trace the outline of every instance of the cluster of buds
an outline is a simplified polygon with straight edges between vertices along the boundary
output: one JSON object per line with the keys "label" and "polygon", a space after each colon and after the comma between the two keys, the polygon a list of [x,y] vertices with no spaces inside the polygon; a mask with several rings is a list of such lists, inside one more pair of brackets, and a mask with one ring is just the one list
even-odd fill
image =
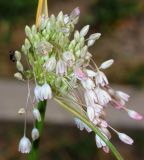
{"label": "cluster of buds", "polygon": [[[32,27],[26,26],[25,29],[26,37],[25,42],[22,46],[21,52],[17,51],[15,53],[16,61],[17,59],[16,65],[19,72],[15,73],[15,77],[20,80],[28,80],[28,96],[27,101],[32,100],[32,107],[33,105],[32,113],[34,120],[41,121],[41,116],[39,110],[35,107],[35,103],[56,97],[64,101],[68,101],[72,104],[83,114],[87,117],[88,121],[98,128],[103,135],[109,140],[111,138],[111,134],[109,128],[113,130],[124,143],[132,144],[133,140],[125,134],[117,131],[109,125],[106,119],[106,112],[105,108],[110,107],[110,103],[115,109],[122,109],[127,112],[130,117],[137,120],[141,120],[143,117],[138,113],[132,110],[127,109],[125,105],[129,98],[129,95],[121,91],[115,91],[110,86],[107,78],[103,71],[108,68],[113,64],[114,60],[109,60],[103,63],[98,67],[92,58],[92,54],[88,50],[100,37],[101,33],[95,33],[89,36],[87,36],[90,27],[88,24],[79,31],[74,29],[75,24],[77,24],[79,18],[80,12],[79,8],[75,8],[70,15],[64,14],[61,11],[57,16],[53,15],[46,17],[42,16],[40,24],[38,28],[34,25]],[[24,133],[24,137],[20,140],[19,151],[23,153],[29,153],[31,149],[31,141],[26,137],[26,133]],[[109,149],[105,142],[97,135],[95,135],[96,144],[98,148],[103,148],[104,152],[109,152]],[[93,130],[79,119],[75,117],[75,123],[80,130],[86,129],[89,133]],[[29,82],[33,80],[35,81],[34,96],[34,101],[31,97]],[[32,130],[32,139],[35,140],[39,138],[39,134],[38,130],[35,126]],[[25,55],[28,65],[28,66],[25,70],[21,62],[21,53]],[[25,109],[20,109],[19,113],[27,115],[27,103]],[[73,32],[75,36],[72,36]]]}

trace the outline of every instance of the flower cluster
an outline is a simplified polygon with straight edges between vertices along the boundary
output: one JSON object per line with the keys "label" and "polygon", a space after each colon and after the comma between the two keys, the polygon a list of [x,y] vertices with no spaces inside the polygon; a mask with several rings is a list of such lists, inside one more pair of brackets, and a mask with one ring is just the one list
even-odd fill
{"label": "flower cluster", "polygon": [[[88,50],[100,37],[101,33],[95,33],[89,36],[87,36],[90,27],[88,24],[79,31],[74,29],[75,25],[78,21],[80,13],[79,8],[75,8],[70,15],[64,14],[61,12],[56,16],[52,15],[49,17],[42,16],[39,28],[34,25],[32,27],[26,26],[25,28],[26,38],[20,52],[18,51],[15,52],[16,64],[18,71],[14,76],[20,80],[28,80],[28,95],[26,107],[19,110],[19,114],[25,114],[26,119],[28,101],[30,100],[33,106],[32,113],[35,121],[41,121],[41,116],[37,107],[35,107],[35,103],[56,97],[70,104],[73,104],[78,112],[85,116],[92,125],[98,128],[108,141],[111,137],[110,128],[119,136],[120,140],[128,144],[132,144],[133,140],[125,134],[117,131],[109,125],[106,119],[106,112],[105,108],[112,106],[116,109],[120,109],[126,111],[130,117],[137,120],[141,120],[143,117],[138,113],[125,107],[125,103],[129,100],[129,95],[121,91],[116,91],[110,87],[108,80],[103,71],[108,68],[113,64],[114,60],[109,60],[104,62],[98,67],[92,58],[92,54]],[[19,147],[19,151],[23,153],[29,153],[31,149],[31,142],[26,136],[26,130],[25,128],[24,137],[20,140]],[[102,148],[105,152],[109,152],[109,148],[103,140],[97,135],[95,135],[96,144],[98,148]],[[80,130],[86,129],[89,133],[93,130],[78,118],[75,118],[75,123]],[[35,83],[34,94],[34,100],[33,100],[30,92],[29,81],[32,81],[33,79]],[[39,138],[39,132],[35,125],[32,131],[32,139],[35,140]],[[27,67],[24,68],[21,62],[21,52],[26,57]]]}

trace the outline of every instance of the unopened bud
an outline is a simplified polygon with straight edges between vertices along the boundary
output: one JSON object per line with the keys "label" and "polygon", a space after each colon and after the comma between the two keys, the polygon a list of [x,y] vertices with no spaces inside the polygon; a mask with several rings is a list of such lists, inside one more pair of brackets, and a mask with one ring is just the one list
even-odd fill
{"label": "unopened bud", "polygon": [[15,51],[15,57],[17,61],[20,61],[21,59],[21,53],[19,51]]}
{"label": "unopened bud", "polygon": [[91,26],[87,25],[86,26],[82,28],[80,32],[80,36],[82,37],[86,36],[87,32],[88,34],[89,28]]}
{"label": "unopened bud", "polygon": [[25,47],[28,51],[29,49],[31,46],[31,45],[28,39],[25,39]]}
{"label": "unopened bud", "polygon": [[33,25],[32,28],[32,33],[34,36],[37,32],[37,30],[35,25]]}
{"label": "unopened bud", "polygon": [[39,110],[36,108],[34,108],[33,111],[33,115],[35,119],[39,122],[41,121],[41,116]]}
{"label": "unopened bud", "polygon": [[127,135],[123,133],[118,133],[118,135],[121,141],[127,144],[132,145],[134,141],[133,140],[132,138]]}
{"label": "unopened bud", "polygon": [[129,110],[129,108],[127,111],[129,116],[133,119],[138,120],[142,120],[143,118],[143,116],[137,112],[133,110]]}
{"label": "unopened bud", "polygon": [[19,80],[23,80],[22,81],[24,80],[21,73],[18,72],[14,74],[14,77]]}
{"label": "unopened bud", "polygon": [[110,67],[114,62],[114,61],[115,60],[112,59],[108,60],[102,63],[100,67],[100,69],[106,69]]}
{"label": "unopened bud", "polygon": [[33,128],[31,134],[33,141],[37,140],[39,137],[39,132],[37,128]]}
{"label": "unopened bud", "polygon": [[31,35],[31,30],[29,26],[26,26],[25,29],[26,36],[29,37],[30,33]]}
{"label": "unopened bud", "polygon": [[79,31],[75,31],[74,36],[74,38],[77,42],[79,40],[80,36]]}
{"label": "unopened bud", "polygon": [[23,66],[20,61],[17,61],[16,64],[17,69],[22,72],[23,72]]}
{"label": "unopened bud", "polygon": [[25,109],[24,108],[20,108],[18,111],[18,115],[19,113],[21,115],[26,113]]}
{"label": "unopened bud", "polygon": [[90,40],[94,40],[95,41],[99,39],[101,35],[101,33],[95,33],[91,35],[90,35],[88,39]]}

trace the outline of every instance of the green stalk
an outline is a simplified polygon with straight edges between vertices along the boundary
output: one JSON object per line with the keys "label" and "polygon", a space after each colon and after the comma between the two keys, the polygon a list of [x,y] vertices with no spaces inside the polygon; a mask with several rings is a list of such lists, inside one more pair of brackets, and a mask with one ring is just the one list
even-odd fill
{"label": "green stalk", "polygon": [[41,120],[40,122],[36,121],[35,124],[35,126],[39,131],[40,138],[32,142],[32,149],[29,155],[28,156],[28,160],[37,160],[39,159],[38,156],[39,153],[38,153],[40,142],[40,141],[42,134],[44,125],[44,121],[45,117],[46,107],[47,102],[45,99],[44,101],[40,101],[38,104],[38,108],[41,116]]}
{"label": "green stalk", "polygon": [[96,133],[94,134],[97,134],[107,145],[111,150],[113,154],[117,159],[118,160],[124,160],[123,158],[117,150],[109,140],[107,140],[107,139],[100,131],[97,127],[93,126],[93,124],[89,122],[87,118],[86,118],[80,113],[76,110],[63,102],[57,98],[55,97],[54,99],[58,104],[72,113],[82,121]]}

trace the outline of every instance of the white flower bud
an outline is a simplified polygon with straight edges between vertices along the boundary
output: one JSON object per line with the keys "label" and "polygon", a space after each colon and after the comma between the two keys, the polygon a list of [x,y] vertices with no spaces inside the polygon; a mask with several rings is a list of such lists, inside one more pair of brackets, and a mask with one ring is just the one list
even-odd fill
{"label": "white flower bud", "polygon": [[63,12],[61,11],[60,11],[57,17],[57,20],[62,22],[64,18]]}
{"label": "white flower bud", "polygon": [[70,17],[70,19],[73,21],[74,20],[80,15],[80,11],[79,7],[77,7],[71,12]]}
{"label": "white flower bud", "polygon": [[74,56],[72,52],[68,51],[67,51],[63,53],[63,60],[66,62],[72,60],[73,61],[74,60]]}
{"label": "white flower bud", "polygon": [[31,144],[30,140],[25,136],[23,137],[22,137],[19,143],[19,146],[18,151],[25,154],[30,153],[32,145]]}
{"label": "white flower bud", "polygon": [[110,67],[114,62],[114,60],[112,59],[109,60],[104,62],[100,65],[100,69],[106,69]]}
{"label": "white flower bud", "polygon": [[133,119],[138,120],[142,120],[143,118],[143,116],[137,112],[133,110],[127,109],[128,115]]}
{"label": "white flower bud", "polygon": [[76,56],[79,57],[80,57],[81,53],[80,49],[79,51],[78,49],[75,53]]}
{"label": "white flower bud", "polygon": [[22,72],[23,72],[23,66],[20,61],[17,61],[16,64],[17,69]]}
{"label": "white flower bud", "polygon": [[64,15],[64,23],[67,24],[70,20],[69,16],[67,15],[68,14]]}
{"label": "white flower bud", "polygon": [[21,115],[26,113],[25,109],[24,108],[20,108],[18,111],[18,115],[19,113]]}
{"label": "white flower bud", "polygon": [[39,137],[39,132],[37,128],[33,128],[31,134],[33,141],[37,140]]}
{"label": "white flower bud", "polygon": [[132,145],[134,141],[133,140],[132,138],[127,135],[123,133],[117,133],[119,137],[119,139],[123,142],[127,144]]}
{"label": "white flower bud", "polygon": [[30,49],[31,45],[28,39],[25,39],[25,47],[28,51]]}
{"label": "white flower bud", "polygon": [[22,52],[26,55],[28,52],[24,45],[22,45],[22,49],[21,47]]}
{"label": "white flower bud", "polygon": [[87,25],[83,27],[80,32],[80,36],[82,37],[86,36],[87,32],[88,33],[90,27],[91,26]]}
{"label": "white flower bud", "polygon": [[14,77],[19,80],[23,80],[22,81],[24,80],[21,73],[18,72],[14,74]]}
{"label": "white flower bud", "polygon": [[30,33],[31,35],[31,30],[29,26],[26,26],[25,29],[26,36],[29,37]]}
{"label": "white flower bud", "polygon": [[48,72],[50,72],[54,70],[56,66],[56,60],[54,56],[53,56],[49,58],[46,63],[46,68]]}
{"label": "white flower bud", "polygon": [[21,59],[21,53],[19,51],[15,51],[15,57],[17,61],[20,61]]}
{"label": "white flower bud", "polygon": [[95,33],[91,35],[90,35],[88,39],[90,40],[94,40],[95,41],[99,39],[101,35],[101,33]]}
{"label": "white flower bud", "polygon": [[36,25],[33,25],[32,28],[32,33],[34,36],[37,32]]}
{"label": "white flower bud", "polygon": [[33,111],[33,115],[35,119],[39,122],[41,121],[41,116],[39,110],[36,108],[34,108]]}
{"label": "white flower bud", "polygon": [[79,41],[80,37],[79,31],[75,31],[74,36],[75,41]]}
{"label": "white flower bud", "polygon": [[85,57],[88,50],[88,48],[89,47],[85,46],[81,49],[81,54],[80,54],[82,58]]}
{"label": "white flower bud", "polygon": [[88,39],[88,44],[87,44],[89,47],[93,45],[95,42],[95,41],[99,39],[101,35],[100,33],[96,33],[91,35],[90,36]]}
{"label": "white flower bud", "polygon": [[88,47],[92,46],[95,42],[95,40],[88,40],[88,45],[87,43]]}

